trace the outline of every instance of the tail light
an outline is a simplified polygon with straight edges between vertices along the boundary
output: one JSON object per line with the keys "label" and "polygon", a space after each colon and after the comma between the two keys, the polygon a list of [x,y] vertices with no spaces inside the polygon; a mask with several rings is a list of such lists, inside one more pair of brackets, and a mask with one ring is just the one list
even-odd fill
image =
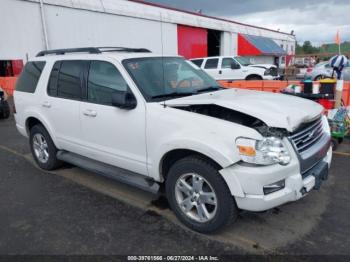
{"label": "tail light", "polygon": [[306,72],[309,73],[311,73],[313,69],[314,68],[310,67],[308,68],[307,68]]}

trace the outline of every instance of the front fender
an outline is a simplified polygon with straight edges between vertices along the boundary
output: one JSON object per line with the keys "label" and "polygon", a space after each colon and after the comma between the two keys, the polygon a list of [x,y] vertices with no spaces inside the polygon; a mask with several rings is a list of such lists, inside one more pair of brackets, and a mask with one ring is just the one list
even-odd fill
{"label": "front fender", "polygon": [[237,150],[233,147],[234,146],[230,147],[218,139],[214,142],[208,143],[204,140],[175,139],[162,144],[158,149],[156,154],[152,160],[153,165],[149,168],[150,177],[151,176],[156,180],[161,181],[162,179],[160,172],[161,162],[164,156],[171,151],[180,149],[189,150],[199,153],[206,156],[211,159],[217,163],[223,168],[227,167],[240,160],[239,156],[233,151]]}

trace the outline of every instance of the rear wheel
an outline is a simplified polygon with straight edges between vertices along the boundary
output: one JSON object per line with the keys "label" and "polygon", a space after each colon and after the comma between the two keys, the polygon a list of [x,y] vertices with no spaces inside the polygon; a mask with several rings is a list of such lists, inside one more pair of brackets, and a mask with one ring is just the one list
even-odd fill
{"label": "rear wheel", "polygon": [[56,155],[58,151],[46,129],[41,125],[34,125],[30,130],[30,146],[32,154],[35,160],[39,167],[45,170],[52,170],[56,169],[62,165],[62,162],[57,159]]}
{"label": "rear wheel", "polygon": [[180,221],[193,230],[203,233],[208,233],[216,231],[228,224],[236,218],[238,213],[235,202],[225,182],[215,167],[208,161],[196,156],[190,156],[176,162],[170,169],[166,181],[166,190],[169,203],[172,209]]}

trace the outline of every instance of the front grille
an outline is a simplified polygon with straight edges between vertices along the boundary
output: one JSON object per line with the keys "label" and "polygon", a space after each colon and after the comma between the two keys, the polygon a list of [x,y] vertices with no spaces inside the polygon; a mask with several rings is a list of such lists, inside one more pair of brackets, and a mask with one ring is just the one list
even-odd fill
{"label": "front grille", "polygon": [[293,143],[298,153],[301,154],[310,148],[322,137],[323,133],[322,118],[319,118],[319,119],[313,122],[312,123],[301,130],[296,132],[289,137]]}

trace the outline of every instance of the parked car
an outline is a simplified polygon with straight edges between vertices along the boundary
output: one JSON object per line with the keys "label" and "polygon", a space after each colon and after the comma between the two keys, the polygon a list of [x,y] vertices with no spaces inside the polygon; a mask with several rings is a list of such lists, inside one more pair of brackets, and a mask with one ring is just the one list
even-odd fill
{"label": "parked car", "polygon": [[313,66],[315,63],[315,59],[310,57],[296,57],[294,60],[294,65],[298,68],[307,68]]}
{"label": "parked car", "polygon": [[237,57],[223,56],[218,57],[211,57],[191,59],[193,63],[205,71],[210,75],[216,80],[271,80],[279,78],[276,65],[266,64],[251,64],[248,58],[236,56]]}
{"label": "parked car", "polygon": [[10,114],[10,110],[9,105],[7,101],[7,96],[3,89],[0,86],[0,119],[4,119],[9,118]]}
{"label": "parked car", "polygon": [[192,229],[203,233],[216,231],[236,219],[239,209],[254,211],[263,211],[303,197],[313,189],[319,189],[321,182],[327,179],[328,169],[331,162],[330,132],[327,120],[320,105],[311,101],[286,95],[240,89],[224,89],[211,77],[192,63],[178,56],[164,56],[146,53],[144,49],[118,48],[114,49],[92,48],[44,51],[27,63],[17,82],[14,94],[16,127],[21,134],[28,137],[32,154],[38,166],[45,170],[52,170],[60,167],[63,161],[153,192],[165,194],[172,209],[180,221]]}
{"label": "parked car", "polygon": [[[332,77],[333,70],[332,68],[327,61],[325,61],[317,64],[312,69],[311,67],[307,69],[304,78],[307,79],[312,79],[313,81],[317,81],[323,78],[327,78]],[[350,81],[350,63],[348,62],[347,66],[342,70],[343,79],[347,81]],[[336,74],[334,71],[334,76],[336,76]]]}

